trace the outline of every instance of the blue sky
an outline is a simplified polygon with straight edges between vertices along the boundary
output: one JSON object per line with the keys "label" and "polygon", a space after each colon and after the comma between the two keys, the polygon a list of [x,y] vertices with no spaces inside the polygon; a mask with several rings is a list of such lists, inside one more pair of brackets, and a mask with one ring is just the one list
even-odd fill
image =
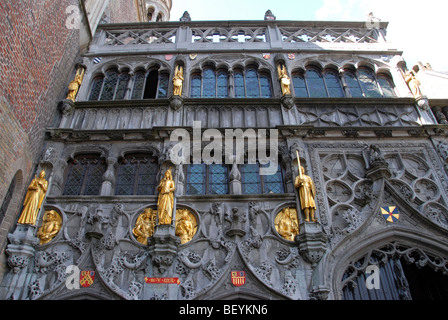
{"label": "blue sky", "polygon": [[279,20],[332,21],[366,21],[366,15],[370,12],[383,21],[389,21],[388,34],[387,40],[394,44],[395,49],[404,50],[404,56],[409,68],[419,61],[431,64],[435,70],[448,71],[448,60],[445,56],[444,49],[448,46],[441,42],[445,37],[446,6],[444,1],[436,0],[336,0],[236,0],[173,0],[173,7],[171,13],[171,21],[178,21],[184,11],[189,11],[192,20],[263,20],[265,12],[270,9]]}

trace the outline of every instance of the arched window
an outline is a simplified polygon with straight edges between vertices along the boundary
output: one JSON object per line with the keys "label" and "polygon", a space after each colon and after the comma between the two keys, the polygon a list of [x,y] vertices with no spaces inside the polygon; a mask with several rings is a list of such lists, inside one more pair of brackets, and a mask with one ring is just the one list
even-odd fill
{"label": "arched window", "polygon": [[146,154],[131,154],[126,156],[120,160],[117,172],[117,179],[115,191],[115,195],[154,195],[157,183],[156,179],[159,168],[157,158]]}
{"label": "arched window", "polygon": [[103,83],[104,79],[104,76],[101,75],[94,78],[92,83],[91,90],[89,98],[89,100],[93,101],[98,100],[100,96]]}
{"label": "arched window", "polygon": [[262,73],[260,75],[260,94],[262,98],[270,98],[272,97],[271,84],[270,78],[268,74]]}
{"label": "arched window", "polygon": [[228,98],[228,76],[227,72],[223,70],[216,72],[211,68],[208,67],[203,69],[202,75],[198,73],[193,74],[191,78],[191,88],[190,97],[195,98]]}
{"label": "arched window", "polygon": [[207,68],[203,70],[203,82],[202,87],[203,85],[202,97],[205,98],[211,98],[216,97],[216,77],[215,72],[212,68]]}
{"label": "arched window", "polygon": [[129,74],[126,72],[124,72],[120,74],[118,78],[118,82],[116,91],[114,100],[123,100],[125,97],[127,92],[129,80],[130,78]]}
{"label": "arched window", "polygon": [[308,97],[308,93],[305,80],[303,74],[304,73],[302,73],[297,72],[292,74],[292,81],[293,83],[295,96],[298,97],[304,98]]}
{"label": "arched window", "polygon": [[168,94],[169,75],[165,72],[161,72],[156,68],[152,68],[147,72],[140,70],[135,73],[134,80],[133,88],[132,92],[131,99],[152,99],[159,98],[157,99],[167,98]]}
{"label": "arched window", "polygon": [[100,100],[113,100],[117,83],[118,81],[118,71],[113,69],[106,72],[106,76],[104,80]]}
{"label": "arched window", "polygon": [[352,97],[356,98],[360,98],[364,97],[363,92],[357,78],[356,74],[352,71],[348,69],[344,69],[344,78],[349,89],[349,91]]}
{"label": "arched window", "polygon": [[308,68],[306,71],[306,77],[305,75],[306,82],[308,89],[309,95],[311,98],[315,98],[328,97],[325,87],[324,80],[321,73],[318,69],[314,68]]}
{"label": "arched window", "polygon": [[375,98],[382,97],[382,95],[380,91],[374,74],[372,70],[368,68],[364,67],[360,67],[358,71],[358,78],[365,97],[370,98]]}
{"label": "arched window", "polygon": [[202,94],[202,82],[201,75],[199,74],[193,74],[191,78],[191,88],[190,97],[193,98],[201,98]]}
{"label": "arched window", "polygon": [[13,197],[16,185],[16,177],[15,175],[11,182],[4,198],[2,204],[0,208],[0,225],[6,215],[7,211]]}
{"label": "arched window", "polygon": [[378,82],[380,86],[384,97],[394,97],[396,96],[394,86],[394,84],[392,80],[388,75],[384,74],[378,74],[377,77]]}
{"label": "arched window", "polygon": [[338,98],[343,97],[345,96],[340,82],[338,73],[333,70],[329,69],[324,71],[324,78],[328,94],[329,97],[334,98]]}
{"label": "arched window", "polygon": [[234,83],[235,97],[238,98],[245,98],[246,94],[245,92],[244,77],[243,71],[239,70],[236,70],[234,74]]}
{"label": "arched window", "polygon": [[247,69],[246,72],[245,76],[246,96],[249,98],[256,98],[260,97],[260,87],[258,75],[257,71],[254,69]]}
{"label": "arched window", "polygon": [[186,192],[187,195],[203,195],[224,194],[228,194],[228,166],[221,164],[212,164],[208,165],[201,163],[203,164],[192,164],[188,165],[186,179],[187,183]]}
{"label": "arched window", "polygon": [[105,161],[96,155],[81,155],[74,158],[68,165],[66,173],[65,185],[63,195],[99,195],[100,192],[104,174],[107,168]]}
{"label": "arched window", "polygon": [[[282,173],[281,167],[279,165],[276,173],[272,175],[260,175],[260,165],[258,162],[255,164],[245,164],[241,166],[242,188],[242,194],[266,194],[273,193],[275,194],[284,193],[284,189]],[[263,167],[268,165],[262,165]]]}

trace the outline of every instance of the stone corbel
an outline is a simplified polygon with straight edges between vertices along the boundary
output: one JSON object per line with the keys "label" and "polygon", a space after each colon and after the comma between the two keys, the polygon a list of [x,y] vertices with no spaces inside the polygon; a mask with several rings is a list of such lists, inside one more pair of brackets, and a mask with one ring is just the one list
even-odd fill
{"label": "stone corbel", "polygon": [[175,227],[172,225],[157,225],[154,232],[153,236],[148,238],[149,251],[153,265],[157,267],[159,272],[163,275],[170,268],[178,254],[178,248],[181,243],[180,238],[175,235]]}
{"label": "stone corbel", "polygon": [[327,243],[327,237],[322,228],[319,222],[305,222],[305,221],[300,224],[300,234],[296,236],[295,240],[298,244],[299,248],[299,252],[304,259],[311,264],[313,269],[315,268],[323,256],[326,251]]}

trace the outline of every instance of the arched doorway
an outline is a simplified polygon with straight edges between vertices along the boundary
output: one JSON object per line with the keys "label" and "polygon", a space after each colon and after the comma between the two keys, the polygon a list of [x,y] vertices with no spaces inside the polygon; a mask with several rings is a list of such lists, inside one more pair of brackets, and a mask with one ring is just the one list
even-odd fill
{"label": "arched doorway", "polygon": [[448,300],[448,259],[425,251],[420,248],[401,244],[394,241],[377,249],[373,249],[347,266],[342,276],[340,298],[344,300]]}

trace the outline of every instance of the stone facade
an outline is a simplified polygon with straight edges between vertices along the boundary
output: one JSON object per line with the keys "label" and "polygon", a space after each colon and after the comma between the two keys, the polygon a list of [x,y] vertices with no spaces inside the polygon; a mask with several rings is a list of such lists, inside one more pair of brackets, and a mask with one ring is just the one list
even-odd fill
{"label": "stone facade", "polygon": [[[76,102],[64,101],[59,122],[47,128],[44,152],[38,167],[47,171],[50,185],[43,211],[52,209],[61,215],[62,229],[49,243],[39,244],[35,234],[42,225],[42,214],[36,226],[19,226],[9,236],[10,243],[7,248],[10,270],[5,277],[0,292],[2,299],[116,299],[139,300],[248,299],[339,300],[347,297],[345,292],[366,270],[370,256],[381,257],[383,265],[396,258],[447,273],[448,204],[446,155],[435,147],[446,142],[446,127],[438,122],[431,109],[418,104],[411,94],[402,75],[403,62],[400,52],[390,47],[385,38],[386,22],[373,29],[361,23],[344,22],[283,22],[266,20],[242,22],[166,22],[147,25],[106,24],[99,26],[84,60],[87,70]],[[198,122],[203,130],[213,129],[224,136],[226,129],[251,129],[276,131],[284,191],[280,193],[246,194],[241,190],[244,180],[240,165],[233,160],[228,164],[228,193],[188,195],[188,164],[174,162],[171,155],[175,144],[170,138],[175,129],[182,129],[193,136]],[[196,222],[196,232],[190,241],[182,243],[176,235],[176,224],[157,226],[145,245],[138,241],[133,230],[144,209],[157,209],[158,195],[116,195],[120,166],[127,154],[148,153],[157,163],[156,182],[171,166],[176,185],[175,209],[189,211]],[[369,67],[377,74],[388,73],[394,84],[395,96],[386,98],[348,97],[349,86],[344,82],[345,98],[299,98],[294,93],[283,96],[277,73],[278,64],[285,65],[288,75],[312,65],[323,69],[334,68],[343,75],[345,69]],[[69,195],[65,193],[70,167],[80,155],[97,155],[105,168],[97,195]],[[249,66],[270,77],[272,97],[268,98],[238,98],[232,81],[236,71]],[[223,98],[192,98],[192,76],[210,67],[229,73],[228,97]],[[89,101],[94,80],[112,68],[132,76],[122,100]],[[137,72],[153,68],[169,75],[168,96],[158,99],[130,99]],[[306,222],[294,183],[298,171],[297,160],[316,184],[316,222]],[[284,238],[276,228],[276,218],[286,207],[298,211],[299,232],[291,241]],[[72,289],[67,283],[72,265],[83,271],[96,271],[91,286]],[[184,68],[183,96],[172,96],[174,71],[179,64]],[[401,216],[393,224],[381,216],[381,207],[397,207]],[[245,284],[237,287],[230,278],[234,271],[245,271]],[[147,279],[178,278],[179,284],[152,283]],[[255,147],[249,143],[245,146],[246,162],[250,157]],[[201,151],[209,144],[202,142]]]}

